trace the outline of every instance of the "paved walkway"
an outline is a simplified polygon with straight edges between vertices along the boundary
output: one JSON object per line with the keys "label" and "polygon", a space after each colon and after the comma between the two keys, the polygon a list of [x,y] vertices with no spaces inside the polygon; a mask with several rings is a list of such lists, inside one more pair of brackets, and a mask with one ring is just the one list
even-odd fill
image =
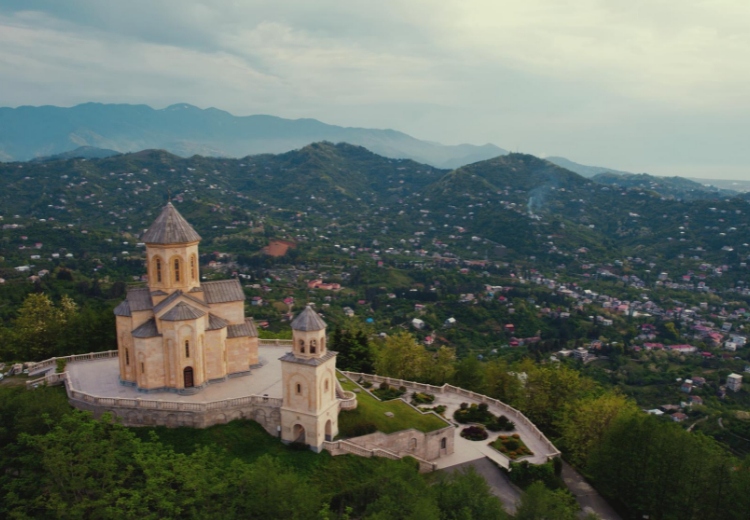
{"label": "paved walkway", "polygon": [[254,369],[247,375],[229,379],[223,382],[209,385],[193,395],[181,395],[171,392],[159,392],[151,393],[139,392],[136,388],[119,384],[119,359],[115,358],[69,363],[66,367],[70,380],[76,390],[98,397],[119,398],[177,402],[203,403],[253,395],[267,395],[272,398],[282,398],[281,369],[279,358],[291,349],[287,346],[259,346],[260,368]]}
{"label": "paved walkway", "polygon": [[511,514],[515,514],[522,492],[514,485],[510,481],[507,475],[486,458],[474,460],[443,469],[448,472],[461,471],[473,467],[485,480],[488,484],[492,493],[502,501],[504,509]]}
{"label": "paved walkway", "polygon": [[582,476],[567,463],[563,461],[562,477],[567,487],[575,497],[583,511],[581,516],[591,512],[596,514],[603,520],[621,520],[621,518],[599,493],[590,485],[586,482]]}

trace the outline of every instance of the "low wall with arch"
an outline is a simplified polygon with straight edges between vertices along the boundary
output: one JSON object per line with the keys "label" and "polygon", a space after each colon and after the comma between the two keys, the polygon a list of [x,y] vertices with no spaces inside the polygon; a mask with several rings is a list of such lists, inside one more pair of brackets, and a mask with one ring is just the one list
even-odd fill
{"label": "low wall with arch", "polygon": [[454,450],[455,429],[453,425],[442,429],[426,433],[415,429],[409,429],[387,434],[378,431],[367,435],[347,439],[349,442],[370,450],[381,448],[402,456],[408,455],[430,461],[452,454]]}

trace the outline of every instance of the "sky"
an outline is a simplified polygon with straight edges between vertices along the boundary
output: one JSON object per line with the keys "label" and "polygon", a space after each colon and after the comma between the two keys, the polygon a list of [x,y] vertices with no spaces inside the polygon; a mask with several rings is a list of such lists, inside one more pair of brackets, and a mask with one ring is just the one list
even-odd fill
{"label": "sky", "polygon": [[203,108],[216,107],[238,115],[267,114],[290,118],[311,117],[335,125],[396,129],[422,139],[448,144],[489,142],[506,149],[542,156],[562,156],[580,163],[661,175],[750,180],[750,3],[745,0],[377,0],[291,0],[267,2],[248,0],[129,0],[123,3],[94,0],[1,0],[0,5],[0,106],[41,105],[72,106],[84,102],[141,103],[160,108],[183,101]]}

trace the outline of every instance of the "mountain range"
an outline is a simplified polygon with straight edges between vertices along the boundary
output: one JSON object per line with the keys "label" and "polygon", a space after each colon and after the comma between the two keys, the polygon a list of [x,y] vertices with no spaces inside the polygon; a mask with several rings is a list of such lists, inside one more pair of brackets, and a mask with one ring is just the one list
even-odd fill
{"label": "mountain range", "polygon": [[215,108],[202,109],[185,103],[176,104],[157,110],[145,105],[87,103],[68,108],[51,106],[0,108],[0,161],[23,161],[66,153],[79,147],[108,149],[120,153],[134,152],[146,149],[163,149],[182,157],[196,155],[237,158],[260,153],[284,153],[318,141],[343,142],[362,146],[382,156],[393,158],[407,158],[437,167],[449,169],[508,153],[503,149],[491,144],[479,146],[469,144],[447,145],[420,140],[395,130],[344,127],[326,124],[314,119],[287,119],[266,115],[236,116]]}

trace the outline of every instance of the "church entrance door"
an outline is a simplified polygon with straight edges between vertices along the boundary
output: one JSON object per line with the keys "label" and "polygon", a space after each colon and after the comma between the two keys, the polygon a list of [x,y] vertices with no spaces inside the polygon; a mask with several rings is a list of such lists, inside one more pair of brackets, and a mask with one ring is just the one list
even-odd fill
{"label": "church entrance door", "polygon": [[191,367],[186,367],[184,370],[184,387],[186,388],[190,388],[194,386],[193,375],[193,368]]}

